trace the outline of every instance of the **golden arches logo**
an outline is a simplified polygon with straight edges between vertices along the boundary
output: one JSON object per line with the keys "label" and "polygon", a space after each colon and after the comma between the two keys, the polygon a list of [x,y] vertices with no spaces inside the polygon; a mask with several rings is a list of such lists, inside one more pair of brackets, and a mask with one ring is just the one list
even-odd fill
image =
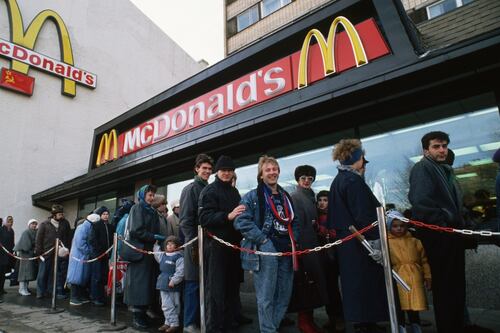
{"label": "golden arches logo", "polygon": [[368,63],[368,59],[365,52],[362,42],[356,29],[352,23],[345,17],[341,16],[335,18],[330,26],[329,32],[326,41],[323,34],[317,29],[311,29],[306,36],[303,43],[300,54],[298,76],[298,87],[299,89],[307,86],[308,82],[307,72],[309,48],[313,37],[317,40],[322,56],[325,76],[330,75],[336,72],[336,68],[334,52],[335,39],[338,26],[342,25],[348,35],[355,59],[356,65],[358,67]]}
{"label": "golden arches logo", "polygon": [[[68,30],[62,18],[55,12],[51,10],[45,10],[36,15],[25,31],[20,10],[16,0],[6,0],[10,16],[11,41],[16,44],[20,45],[32,50],[34,47],[41,29],[47,20],[52,20],[56,25],[59,37],[61,56],[61,60],[70,65],[74,65],[73,53]],[[65,95],[76,96],[76,82],[63,77],[62,90]],[[23,74],[28,74],[30,65],[24,63],[16,60],[12,60],[11,70],[12,69]]]}
{"label": "golden arches logo", "polygon": [[[109,133],[105,133],[102,135],[98,150],[96,162],[97,167],[106,162],[114,160],[118,158],[118,141],[116,129],[112,129]],[[112,153],[112,156],[109,155]]]}

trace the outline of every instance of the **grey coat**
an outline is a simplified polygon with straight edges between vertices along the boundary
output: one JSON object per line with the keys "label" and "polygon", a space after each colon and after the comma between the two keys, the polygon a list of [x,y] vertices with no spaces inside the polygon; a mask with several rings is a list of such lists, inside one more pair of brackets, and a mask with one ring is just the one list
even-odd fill
{"label": "grey coat", "polygon": [[[313,224],[318,219],[315,201],[315,193],[310,189],[305,189],[297,186],[296,191],[291,194],[296,216],[298,217],[300,228],[300,239],[298,243],[301,250],[314,248],[319,245],[316,232],[314,231]],[[321,298],[321,302],[302,300],[303,304],[321,303],[325,305],[329,303],[327,288],[326,273],[323,267],[328,263],[324,262],[324,256],[317,252],[300,257],[300,268],[306,271],[311,278],[315,281]]]}
{"label": "grey coat", "polygon": [[[14,251],[16,251],[20,257],[27,258],[34,256],[35,241],[36,235],[36,230],[32,230],[28,228],[28,229],[23,232],[18,242],[14,248]],[[37,276],[36,261],[34,260],[21,260],[19,266],[18,281],[22,282],[27,281],[31,281],[35,280]]]}
{"label": "grey coat", "polygon": [[[180,198],[180,211],[179,215],[180,221],[180,228],[184,235],[186,243],[197,236],[199,223],[198,216],[198,202],[201,191],[208,184],[197,177],[196,176],[194,181],[183,189]],[[199,281],[199,276],[198,247],[196,241],[195,243],[185,247],[184,258],[184,279],[190,281]]]}

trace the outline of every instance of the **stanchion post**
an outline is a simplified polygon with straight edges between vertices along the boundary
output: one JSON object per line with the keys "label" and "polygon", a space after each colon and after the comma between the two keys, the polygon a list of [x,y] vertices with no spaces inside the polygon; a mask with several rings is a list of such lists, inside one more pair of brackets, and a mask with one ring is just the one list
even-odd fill
{"label": "stanchion post", "polygon": [[56,304],[57,284],[57,276],[58,262],[59,242],[59,238],[56,238],[55,242],[54,251],[54,255],[53,274],[53,278],[52,299],[52,305],[51,309],[56,311]]}
{"label": "stanchion post", "polygon": [[111,301],[111,319],[110,321],[111,325],[116,325],[116,280],[117,258],[117,246],[118,238],[117,233],[114,233],[113,240],[112,264],[112,280]]}
{"label": "stanchion post", "polygon": [[204,245],[203,230],[201,226],[198,226],[198,235],[199,269],[199,281],[200,303],[200,329],[201,333],[206,333],[205,312],[205,306],[204,277],[204,260],[203,249]]}
{"label": "stanchion post", "polygon": [[383,259],[383,264],[385,279],[386,290],[387,296],[391,327],[391,333],[398,333],[399,331],[395,302],[392,275],[392,268],[390,260],[390,256],[388,244],[385,210],[383,207],[377,207],[377,215],[380,237],[381,248]]}

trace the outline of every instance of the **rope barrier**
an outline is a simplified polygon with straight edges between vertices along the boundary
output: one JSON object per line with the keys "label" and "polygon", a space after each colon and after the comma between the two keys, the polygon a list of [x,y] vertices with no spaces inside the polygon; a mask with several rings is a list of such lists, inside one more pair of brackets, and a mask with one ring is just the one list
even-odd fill
{"label": "rope barrier", "polygon": [[392,214],[388,212],[387,217],[395,218],[403,222],[412,224],[416,226],[436,231],[441,231],[451,233],[459,233],[465,235],[476,235],[489,237],[494,236],[500,236],[500,232],[494,232],[485,230],[477,231],[465,229],[457,229],[450,227],[444,227],[436,225],[431,224],[427,224],[423,222],[410,219],[406,218],[402,218]]}
{"label": "rope barrier", "polygon": [[72,255],[72,259],[79,262],[88,263],[94,262],[98,260],[99,260],[110,252],[113,248],[113,246],[112,246],[105,251],[105,252],[98,256],[92,259],[80,259],[73,256]]}
{"label": "rope barrier", "polygon": [[21,257],[17,256],[10,252],[1,244],[0,245],[0,246],[3,250],[5,252],[10,256],[18,260],[30,261],[31,260],[36,260],[48,254],[55,249],[54,248],[54,247],[51,248],[45,252],[40,255],[33,257]]}
{"label": "rope barrier", "polygon": [[[120,237],[119,241],[120,240],[125,244],[134,250],[141,253],[146,254],[153,255],[158,254],[162,254],[166,252],[164,251],[150,251],[141,249],[131,244],[126,240],[121,237]],[[182,249],[198,240],[198,237],[195,237],[186,243],[180,246],[178,249]]]}
{"label": "rope barrier", "polygon": [[[235,245],[223,240],[209,232],[207,232],[207,235],[222,244],[232,248],[240,251],[258,255],[267,256],[279,256],[277,257],[285,256],[300,255],[307,254],[313,252],[318,252],[322,250],[337,246],[354,238],[358,234],[352,234],[336,241],[332,243],[328,243],[322,246],[318,246],[314,248],[296,251],[294,252],[266,252],[244,248]],[[362,234],[378,225],[378,221],[376,221],[359,230],[359,234]]]}

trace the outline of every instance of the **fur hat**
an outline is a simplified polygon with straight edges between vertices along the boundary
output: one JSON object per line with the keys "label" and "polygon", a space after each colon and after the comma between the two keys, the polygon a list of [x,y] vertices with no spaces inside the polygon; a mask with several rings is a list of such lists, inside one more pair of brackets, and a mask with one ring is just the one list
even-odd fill
{"label": "fur hat", "polygon": [[63,206],[58,204],[53,204],[55,205],[52,205],[51,209],[51,213],[52,215],[56,215],[58,213],[63,213]]}
{"label": "fur hat", "polygon": [[165,242],[165,245],[169,243],[169,242],[173,242],[176,246],[177,247],[181,246],[182,245],[178,237],[177,237],[173,235],[169,236],[168,236]]}
{"label": "fur hat", "polygon": [[235,165],[233,160],[228,156],[223,155],[219,157],[215,166],[215,172],[219,171],[220,170],[235,170]]}
{"label": "fur hat", "polygon": [[30,219],[28,222],[28,227],[33,223],[37,223],[38,225],[38,220],[34,219]]}
{"label": "fur hat", "polygon": [[93,212],[94,214],[98,214],[100,217],[104,212],[108,212],[109,214],[109,209],[107,207],[103,206],[96,208]]}
{"label": "fur hat", "polygon": [[313,166],[307,165],[302,165],[297,167],[296,167],[294,175],[297,182],[298,182],[300,177],[305,175],[306,176],[312,176],[315,181],[316,175],[316,170]]}

